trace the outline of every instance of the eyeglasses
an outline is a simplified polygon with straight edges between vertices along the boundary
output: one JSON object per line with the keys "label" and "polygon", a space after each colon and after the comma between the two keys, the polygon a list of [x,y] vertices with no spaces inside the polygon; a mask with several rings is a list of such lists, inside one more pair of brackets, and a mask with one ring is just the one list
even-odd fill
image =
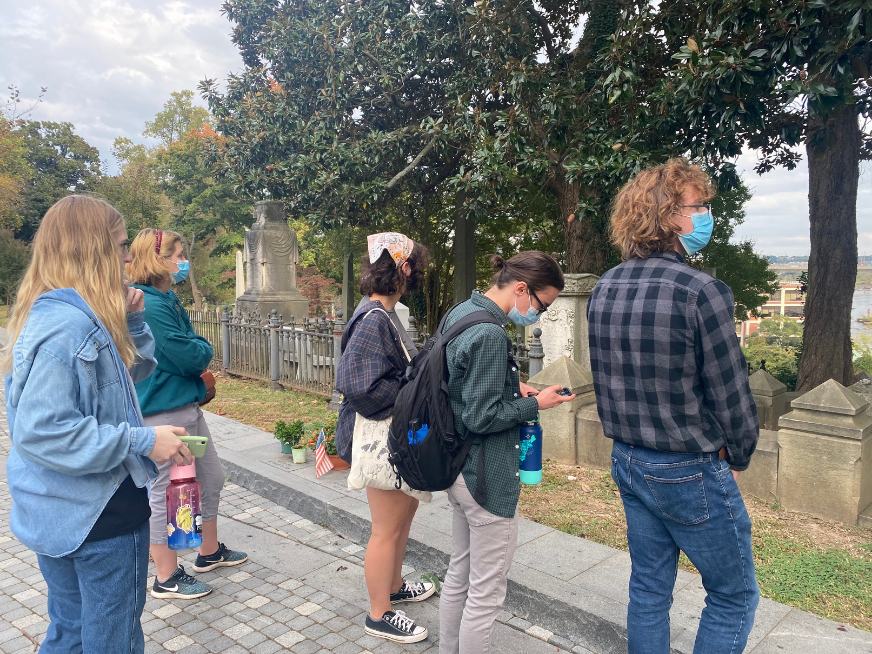
{"label": "eyeglasses", "polygon": [[533,298],[534,298],[541,308],[542,313],[546,312],[550,306],[550,304],[546,305],[541,301],[533,290],[528,285],[528,290]]}
{"label": "eyeglasses", "polygon": [[679,205],[683,208],[704,208],[709,212],[711,212],[711,203],[703,203],[701,204]]}

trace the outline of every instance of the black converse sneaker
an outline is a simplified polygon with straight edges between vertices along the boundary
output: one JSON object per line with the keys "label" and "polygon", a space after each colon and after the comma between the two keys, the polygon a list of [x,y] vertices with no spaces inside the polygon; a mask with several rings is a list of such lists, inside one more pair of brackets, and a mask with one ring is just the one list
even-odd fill
{"label": "black converse sneaker", "polygon": [[200,573],[207,572],[219,567],[224,567],[235,566],[245,562],[248,558],[247,554],[243,552],[233,551],[226,547],[223,543],[219,543],[219,549],[213,554],[209,556],[198,555],[193,566],[194,571]]}
{"label": "black converse sneaker", "polygon": [[391,603],[416,602],[424,601],[435,593],[435,587],[432,583],[424,582],[414,582],[404,581],[403,585],[396,593],[392,593],[390,597]]}
{"label": "black converse sneaker", "polygon": [[407,617],[403,611],[391,611],[384,614],[381,620],[374,620],[368,614],[365,623],[365,632],[370,635],[396,642],[408,644],[420,642],[428,637],[428,629],[415,624],[413,620]]}
{"label": "black converse sneaker", "polygon": [[180,565],[176,571],[167,581],[160,583],[156,577],[150,594],[155,598],[162,599],[194,599],[202,597],[208,594],[213,590],[212,586],[199,581],[185,573],[184,567]]}

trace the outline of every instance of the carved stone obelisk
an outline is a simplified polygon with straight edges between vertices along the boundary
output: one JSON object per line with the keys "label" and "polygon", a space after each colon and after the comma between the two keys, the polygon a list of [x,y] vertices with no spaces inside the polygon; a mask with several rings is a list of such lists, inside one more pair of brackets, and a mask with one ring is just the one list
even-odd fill
{"label": "carved stone obelisk", "polygon": [[292,316],[299,322],[309,316],[308,300],[296,288],[296,266],[300,260],[296,235],[288,226],[282,203],[278,201],[260,201],[255,204],[254,211],[255,222],[245,234],[245,249],[244,256],[247,266],[245,293],[237,299],[237,309],[247,313],[258,313],[262,321],[267,321],[273,308],[288,322]]}

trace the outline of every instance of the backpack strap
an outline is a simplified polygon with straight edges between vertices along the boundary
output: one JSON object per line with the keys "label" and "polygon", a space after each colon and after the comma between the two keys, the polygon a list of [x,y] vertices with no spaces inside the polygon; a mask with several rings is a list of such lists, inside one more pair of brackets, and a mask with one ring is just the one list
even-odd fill
{"label": "backpack strap", "polygon": [[465,330],[475,325],[490,323],[502,327],[501,322],[489,312],[485,310],[478,310],[461,318],[446,331],[442,332],[443,341],[447,343],[452,340]]}
{"label": "backpack strap", "polygon": [[375,312],[380,312],[384,314],[395,331],[400,344],[408,362],[413,361],[396,326],[388,313],[384,309],[376,307],[365,314],[361,319],[361,320],[366,317]]}

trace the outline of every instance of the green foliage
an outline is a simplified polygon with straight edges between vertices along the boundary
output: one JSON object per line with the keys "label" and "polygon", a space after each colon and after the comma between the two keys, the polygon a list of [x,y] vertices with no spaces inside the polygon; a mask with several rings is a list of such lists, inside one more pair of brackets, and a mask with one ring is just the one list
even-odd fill
{"label": "green foliage", "polygon": [[300,449],[305,448],[306,444],[304,436],[305,426],[303,420],[296,420],[289,425],[283,421],[278,421],[275,426],[274,433],[275,438],[284,444],[290,445],[295,449]]}
{"label": "green foliage", "polygon": [[16,130],[22,140],[31,173],[30,178],[21,190],[20,226],[16,231],[16,237],[26,240],[32,239],[44,214],[55,202],[69,194],[90,190],[101,176],[99,152],[75,133],[73,124],[66,123],[27,121]]}
{"label": "green foliage", "polygon": [[744,350],[751,374],[764,366],[767,371],[787,386],[790,391],[795,390],[798,370],[798,354],[801,348],[803,329],[802,323],[788,317],[779,315],[761,321],[756,333],[747,338]]}
{"label": "green foliage", "polygon": [[441,589],[442,585],[441,581],[435,573],[426,573],[421,575],[421,581],[431,583],[434,585],[435,591],[437,595],[441,595]]}
{"label": "green foliage", "polygon": [[857,372],[863,371],[872,376],[872,335],[868,334],[859,334],[853,338],[853,359],[854,367]]}
{"label": "green foliage", "polygon": [[30,179],[32,174],[27,158],[27,151],[20,133],[15,130],[15,123],[0,116],[0,229],[18,229],[22,223],[21,209],[23,200],[21,192]]}
{"label": "green foliage", "polygon": [[189,89],[177,92],[172,92],[170,98],[164,105],[153,121],[146,121],[143,135],[159,139],[163,147],[169,147],[193,129],[199,129],[210,122],[210,116],[207,110],[193,105],[194,92]]}
{"label": "green foliage", "polygon": [[30,260],[30,251],[29,246],[26,242],[16,239],[10,230],[0,229],[0,298],[5,304],[9,305]]}

